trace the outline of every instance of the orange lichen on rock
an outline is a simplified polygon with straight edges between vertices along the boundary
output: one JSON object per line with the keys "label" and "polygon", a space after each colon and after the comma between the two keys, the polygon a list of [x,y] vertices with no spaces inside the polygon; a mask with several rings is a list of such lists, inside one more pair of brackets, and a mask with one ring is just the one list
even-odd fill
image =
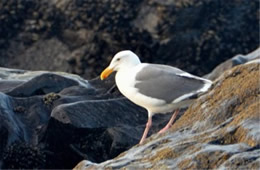
{"label": "orange lichen on rock", "polygon": [[[213,127],[222,123],[229,118],[235,115],[244,116],[255,116],[259,115],[259,96],[260,92],[259,85],[259,64],[250,64],[234,67],[233,69],[229,70],[222,75],[219,79],[214,82],[212,89],[206,96],[203,96],[194,103],[176,123],[174,124],[172,129],[178,129],[184,126],[188,126],[192,124],[197,121],[203,121],[209,119],[212,127]],[[256,107],[251,107],[249,106],[255,103]],[[204,128],[209,128],[208,126]]]}

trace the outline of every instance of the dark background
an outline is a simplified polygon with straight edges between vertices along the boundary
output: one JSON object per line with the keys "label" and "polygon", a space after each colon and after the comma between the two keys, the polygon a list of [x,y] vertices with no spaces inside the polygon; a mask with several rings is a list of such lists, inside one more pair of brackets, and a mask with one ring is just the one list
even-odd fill
{"label": "dark background", "polygon": [[63,71],[78,74],[88,79],[96,77],[108,64],[114,54],[121,50],[129,49],[137,53],[143,62],[163,63],[175,66],[197,75],[203,75],[211,71],[216,65],[237,54],[245,54],[254,50],[259,46],[259,0],[253,0],[130,0],[0,0],[0,67],[6,67],[33,70],[40,70]]}

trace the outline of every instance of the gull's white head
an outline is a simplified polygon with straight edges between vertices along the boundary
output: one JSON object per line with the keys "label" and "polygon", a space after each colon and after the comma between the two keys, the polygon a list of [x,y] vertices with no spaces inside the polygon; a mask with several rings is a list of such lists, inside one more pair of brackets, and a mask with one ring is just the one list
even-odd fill
{"label": "gull's white head", "polygon": [[140,60],[136,54],[129,50],[124,50],[126,51],[121,51],[119,52],[115,55],[110,63],[110,65],[102,72],[100,77],[101,79],[102,80],[106,78],[114,71],[119,71],[121,69],[125,69],[133,67],[141,63]]}

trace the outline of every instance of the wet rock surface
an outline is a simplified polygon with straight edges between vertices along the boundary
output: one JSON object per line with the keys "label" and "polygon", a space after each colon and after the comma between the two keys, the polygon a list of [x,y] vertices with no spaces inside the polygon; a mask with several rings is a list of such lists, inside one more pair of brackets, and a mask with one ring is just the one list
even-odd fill
{"label": "wet rock surface", "polygon": [[[112,77],[107,82],[103,82],[97,78],[87,81],[76,75],[60,72],[32,71],[17,70],[0,68],[0,139],[0,168],[14,169],[27,168],[36,168],[67,169],[72,168],[79,162],[85,159],[95,162],[102,162],[115,157],[132,146],[138,143],[143,131],[147,118],[147,114],[145,110],[132,103],[119,94],[116,88],[113,88],[114,82]],[[165,115],[163,118],[155,119],[154,127],[150,133],[153,133],[163,126],[166,122],[170,115]]]}
{"label": "wet rock surface", "polygon": [[178,1],[174,0],[161,1],[157,0],[81,0],[74,1],[70,0],[1,0],[0,5],[0,66],[32,70],[42,70],[63,71],[78,74],[88,79],[97,76],[108,63],[116,52],[125,49],[131,49],[140,56],[142,61],[167,64],[175,66],[197,75],[204,75],[209,72],[218,64],[237,54],[246,54],[259,46],[259,20],[258,13],[259,1],[255,0],[246,1],[242,0],[233,1],[219,0],[203,0],[199,1],[189,0]]}
{"label": "wet rock surface", "polygon": [[92,162],[88,160],[80,162],[74,169],[169,169],[240,169],[260,169],[260,142],[259,133],[260,125],[259,96],[260,92],[259,85],[259,72],[260,64],[256,62],[240,65],[226,71],[215,81],[210,91],[202,96],[192,104],[186,112],[178,119],[170,130],[164,134],[151,136],[143,145],[137,145],[113,159],[99,164]]}
{"label": "wet rock surface", "polygon": [[[88,144],[86,140],[96,142],[96,139],[101,139],[103,137],[111,142],[104,142],[108,145],[113,142],[112,135],[117,133],[124,132],[124,130],[117,131],[116,128],[110,132],[108,128],[114,129],[107,116],[107,120],[100,117],[96,122],[94,116],[83,115],[92,111],[96,111],[95,114],[99,114],[99,112],[90,107],[96,107],[96,105],[86,103],[90,100],[98,99],[98,92],[93,92],[94,88],[87,82],[80,87],[79,81],[66,78],[64,76],[52,73],[39,73],[39,74],[24,72],[18,72],[11,70],[6,70],[2,68],[2,79],[9,79],[1,81],[1,86],[4,86],[5,93],[0,93],[1,101],[0,108],[1,130],[1,168],[71,168],[77,162],[82,159],[84,154],[77,153],[78,148],[85,147],[85,152],[91,150],[103,150],[102,146],[104,141],[99,140],[99,145],[92,149],[93,145]],[[9,86],[10,90],[7,91],[6,83],[9,85],[11,81],[18,82],[14,87]],[[79,109],[77,102],[85,105],[88,107]],[[99,110],[103,111],[102,116],[104,117],[106,111],[108,116],[109,110],[105,110],[101,108]],[[83,89],[86,91],[85,95],[76,92]],[[117,102],[111,102],[111,105],[121,103],[119,99]],[[93,161],[98,161],[97,157],[93,158],[87,157]],[[107,150],[107,159],[110,155],[110,150]],[[104,160],[100,154],[99,161]],[[70,109],[74,102],[74,109]],[[83,137],[80,141],[79,135]],[[9,77],[20,80],[13,80]],[[79,119],[82,115],[84,119]],[[112,148],[111,151],[117,153]],[[109,107],[110,103],[105,106]],[[64,93],[65,89],[68,92]],[[71,94],[72,90],[75,93]],[[103,98],[100,95],[100,100]],[[145,113],[143,118],[145,119]],[[117,126],[120,127],[119,123]]]}

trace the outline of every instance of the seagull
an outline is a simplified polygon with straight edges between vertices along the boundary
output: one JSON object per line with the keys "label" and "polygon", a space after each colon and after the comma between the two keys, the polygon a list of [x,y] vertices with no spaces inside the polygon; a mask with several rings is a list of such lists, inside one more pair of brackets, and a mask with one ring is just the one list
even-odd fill
{"label": "seagull", "polygon": [[112,72],[116,71],[115,80],[117,86],[120,92],[127,98],[134,103],[144,108],[148,111],[148,119],[146,126],[139,144],[143,144],[152,125],[152,115],[160,113],[168,113],[175,110],[167,125],[158,132],[163,133],[170,128],[179,112],[179,109],[187,107],[201,94],[206,92],[211,87],[212,83],[211,81],[188,73],[172,66],[158,64],[142,63],[136,54],[129,50],[125,50],[119,52],[114,56],[109,65],[100,75],[101,80],[106,79]]}

